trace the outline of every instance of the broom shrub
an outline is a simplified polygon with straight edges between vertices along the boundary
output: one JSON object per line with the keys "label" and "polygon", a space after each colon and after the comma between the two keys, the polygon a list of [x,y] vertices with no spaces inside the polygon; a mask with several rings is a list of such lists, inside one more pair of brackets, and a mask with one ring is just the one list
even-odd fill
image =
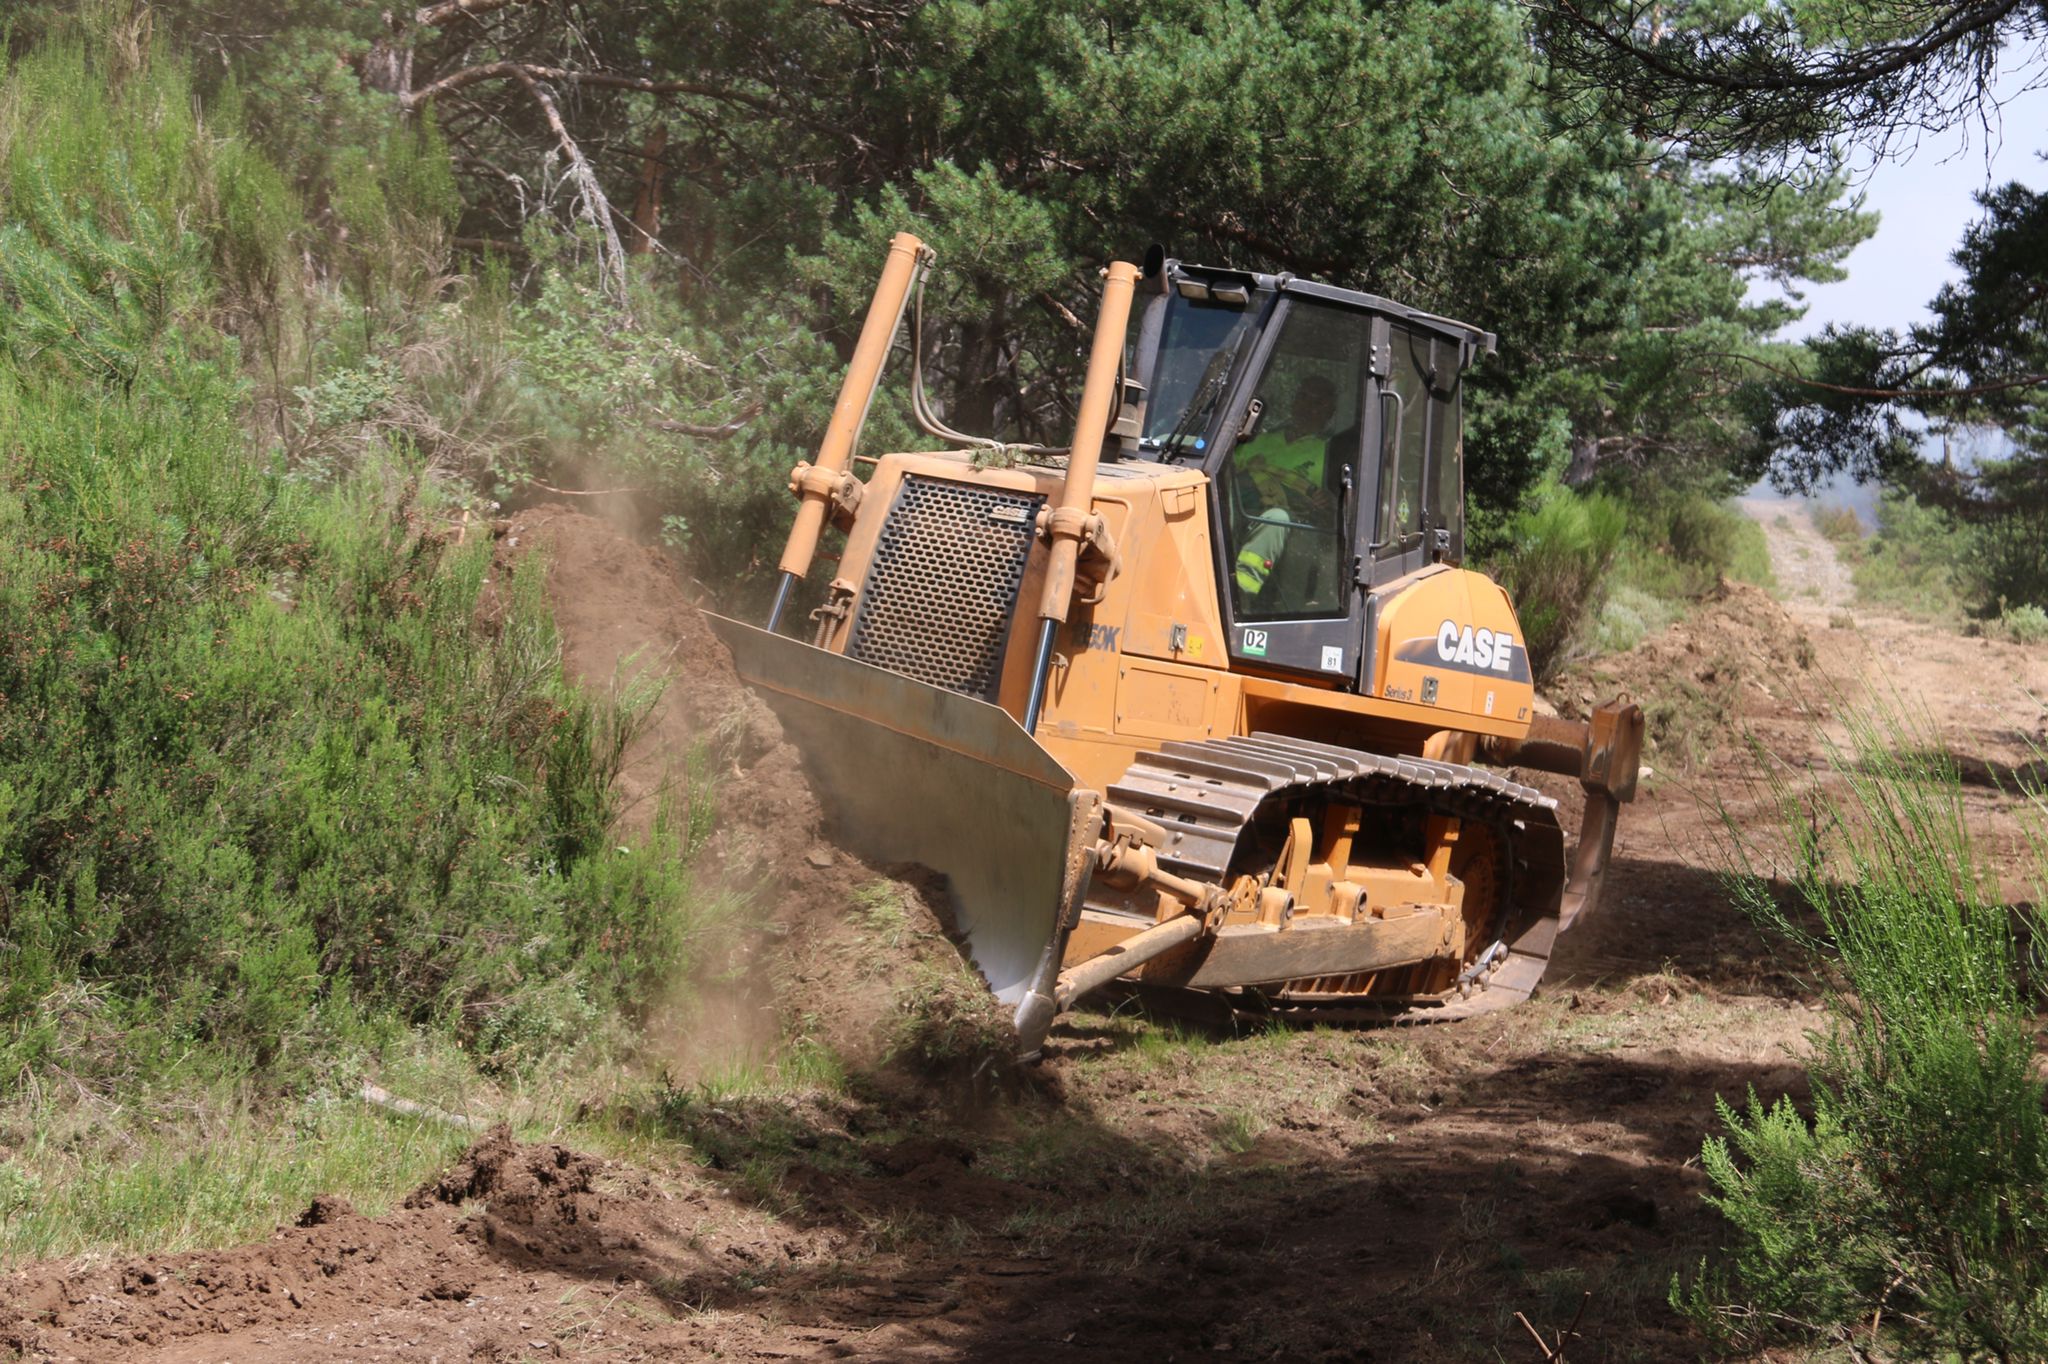
{"label": "broom shrub", "polygon": [[[1776,859],[1739,836],[1734,894],[1744,909],[1816,975],[1828,1023],[1813,1037],[1811,1117],[1784,1101],[1719,1107],[1723,1130],[1702,1148],[1713,1203],[1734,1232],[1732,1279],[1674,1288],[1674,1300],[1708,1326],[1767,1336],[1766,1324],[1836,1337],[1877,1334],[1868,1347],[1905,1358],[2018,1360],[2048,1358],[2048,1126],[2035,1061],[2035,995],[2024,943],[2038,941],[2038,911],[2006,904],[1978,859],[1955,764],[1920,725],[1887,708],[1848,719],[1848,745],[1830,752],[1829,781],[1805,791],[1780,778],[1772,786],[1788,853]],[[2038,896],[2044,828],[2038,797],[2026,804]]]}

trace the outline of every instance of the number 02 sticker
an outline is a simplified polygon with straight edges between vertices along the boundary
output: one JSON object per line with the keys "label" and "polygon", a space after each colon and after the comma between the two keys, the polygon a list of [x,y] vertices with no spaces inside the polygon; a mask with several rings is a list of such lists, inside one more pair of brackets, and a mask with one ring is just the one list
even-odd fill
{"label": "number 02 sticker", "polygon": [[1242,652],[1247,655],[1262,657],[1266,655],[1268,644],[1268,630],[1247,629],[1243,631]]}

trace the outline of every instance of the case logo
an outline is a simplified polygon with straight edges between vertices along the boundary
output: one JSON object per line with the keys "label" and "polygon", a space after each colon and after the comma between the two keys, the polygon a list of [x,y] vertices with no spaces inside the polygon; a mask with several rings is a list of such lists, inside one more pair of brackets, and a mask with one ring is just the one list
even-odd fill
{"label": "case logo", "polygon": [[1440,626],[1436,638],[1436,655],[1443,662],[1479,670],[1509,674],[1514,654],[1513,636],[1483,628],[1476,630],[1446,618]]}
{"label": "case logo", "polygon": [[1397,645],[1393,657],[1398,661],[1467,674],[1504,678],[1517,683],[1528,684],[1532,681],[1526,651],[1510,632],[1469,626],[1451,619],[1444,619],[1434,634],[1406,638]]}

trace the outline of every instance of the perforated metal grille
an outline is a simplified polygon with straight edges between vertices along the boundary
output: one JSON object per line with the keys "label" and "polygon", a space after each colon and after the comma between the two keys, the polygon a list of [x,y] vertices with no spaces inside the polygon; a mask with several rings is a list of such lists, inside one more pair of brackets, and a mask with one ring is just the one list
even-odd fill
{"label": "perforated metal grille", "polygon": [[852,657],[950,690],[993,702],[999,685],[1010,625],[1032,543],[1041,496],[911,476],[904,480],[882,529],[861,594],[846,652]]}

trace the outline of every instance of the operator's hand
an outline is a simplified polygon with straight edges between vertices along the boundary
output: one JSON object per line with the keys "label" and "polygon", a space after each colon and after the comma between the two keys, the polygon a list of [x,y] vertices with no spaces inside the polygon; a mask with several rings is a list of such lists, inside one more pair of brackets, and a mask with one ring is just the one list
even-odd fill
{"label": "operator's hand", "polygon": [[1327,488],[1319,484],[1298,484],[1292,491],[1291,503],[1296,521],[1322,529],[1332,528],[1336,525],[1338,512],[1338,498]]}

